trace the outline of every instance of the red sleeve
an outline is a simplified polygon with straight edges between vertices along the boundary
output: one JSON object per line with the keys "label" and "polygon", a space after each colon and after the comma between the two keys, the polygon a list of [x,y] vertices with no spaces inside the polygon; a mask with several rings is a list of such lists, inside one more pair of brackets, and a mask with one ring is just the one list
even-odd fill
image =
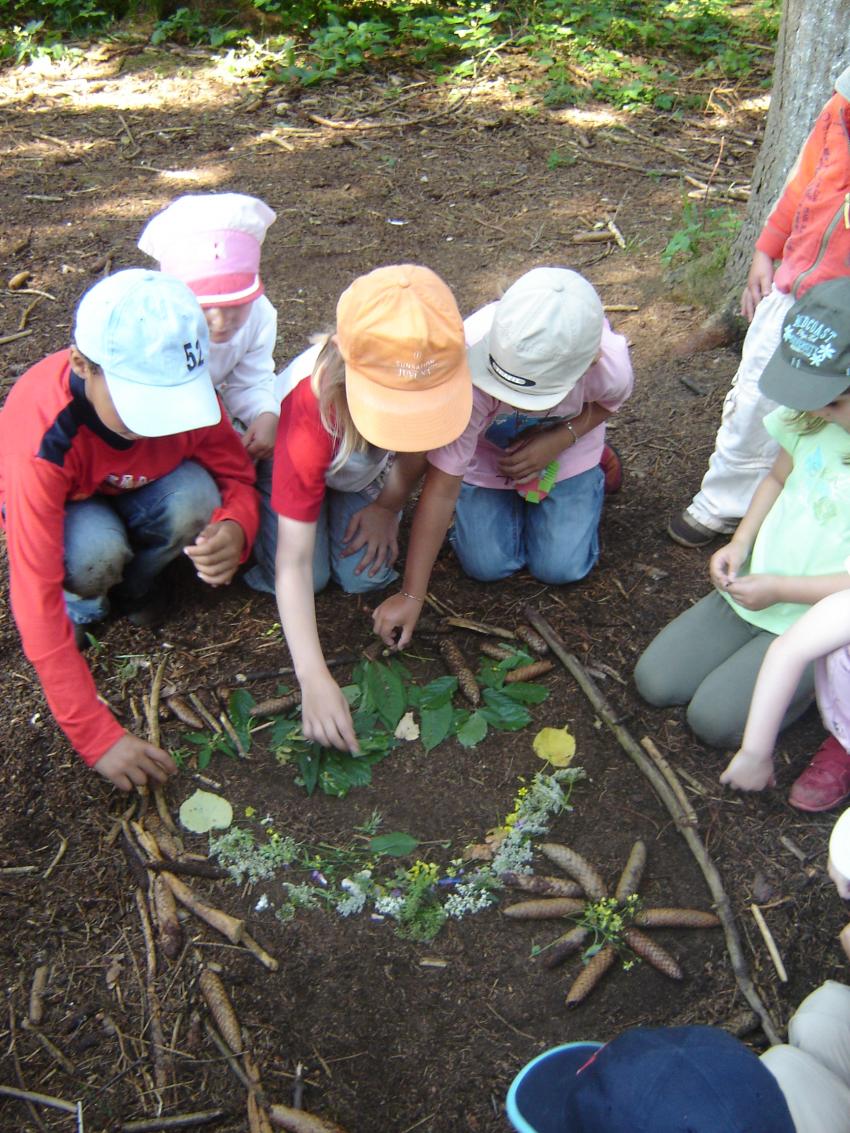
{"label": "red sleeve", "polygon": [[326,489],[325,476],[333,458],[334,446],[332,438],[322,424],[318,404],[307,377],[300,382],[282,402],[274,455],[271,503],[274,510],[281,516],[306,522],[315,522],[319,516]]}
{"label": "red sleeve", "polygon": [[256,486],[256,473],[254,465],[223,409],[221,422],[216,426],[196,431],[197,442],[190,453],[214,478],[221,494],[223,504],[212,513],[211,522],[233,520],[242,528],[246,540],[241,559],[243,563],[249,556],[259,527],[259,504]]}
{"label": "red sleeve", "polygon": [[99,698],[92,675],[75,645],[71,624],[66,612],[62,584],[64,573],[64,514],[66,499],[66,484],[61,470],[43,460],[17,458],[5,462],[6,531],[9,561],[11,605],[26,655],[37,671],[53,715],[75,749],[90,767],[126,732]]}
{"label": "red sleeve", "polygon": [[785,244],[791,232],[795,214],[807,187],[811,182],[823,154],[824,142],[830,124],[835,115],[840,115],[847,102],[842,96],[836,93],[826,104],[804,144],[778,201],[768,218],[755,246],[776,260],[781,259]]}

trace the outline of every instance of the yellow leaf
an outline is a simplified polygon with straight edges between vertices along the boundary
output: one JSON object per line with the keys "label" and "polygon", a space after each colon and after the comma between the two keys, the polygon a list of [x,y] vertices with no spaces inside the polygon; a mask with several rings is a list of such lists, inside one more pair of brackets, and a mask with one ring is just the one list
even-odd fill
{"label": "yellow leaf", "polygon": [[250,806],[246,806],[244,812],[246,817],[251,818],[255,813],[255,808]]}
{"label": "yellow leaf", "polygon": [[535,737],[533,743],[533,749],[536,755],[556,767],[567,767],[574,757],[576,750],[576,741],[566,726],[562,729],[547,727],[542,729]]}

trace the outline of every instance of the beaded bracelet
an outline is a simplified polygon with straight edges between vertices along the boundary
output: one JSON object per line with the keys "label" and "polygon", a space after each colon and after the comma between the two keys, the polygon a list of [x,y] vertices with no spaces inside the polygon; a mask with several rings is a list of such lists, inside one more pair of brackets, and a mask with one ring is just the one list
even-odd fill
{"label": "beaded bracelet", "polygon": [[567,420],[563,422],[564,426],[568,429],[573,439],[573,445],[577,444],[579,439],[574,429],[572,421]]}
{"label": "beaded bracelet", "polygon": [[420,604],[424,604],[424,599],[415,596],[404,590],[402,590],[401,593],[403,597],[419,602]]}

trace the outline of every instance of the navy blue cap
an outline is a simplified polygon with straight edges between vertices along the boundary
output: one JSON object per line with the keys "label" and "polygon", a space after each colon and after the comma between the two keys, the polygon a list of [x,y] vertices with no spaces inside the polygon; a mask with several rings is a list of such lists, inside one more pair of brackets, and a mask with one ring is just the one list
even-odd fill
{"label": "navy blue cap", "polygon": [[603,1047],[588,1043],[556,1048],[527,1065],[510,1088],[507,1114],[519,1133],[743,1133],[796,1133],[783,1093],[773,1075],[746,1046],[721,1029],[698,1026],[631,1029]]}

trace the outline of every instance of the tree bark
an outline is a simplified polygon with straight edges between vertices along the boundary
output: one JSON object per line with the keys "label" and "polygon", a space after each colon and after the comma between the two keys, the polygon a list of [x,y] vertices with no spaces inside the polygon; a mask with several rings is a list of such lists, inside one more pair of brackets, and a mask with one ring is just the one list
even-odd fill
{"label": "tree bark", "polygon": [[769,213],[779,197],[788,174],[820,110],[832,93],[834,80],[850,62],[850,0],[784,0],[774,66],[774,79],[764,136],[753,174],[752,193],[741,229],[730,252],[724,275],[729,307],[735,309],[745,283],[756,240]]}

